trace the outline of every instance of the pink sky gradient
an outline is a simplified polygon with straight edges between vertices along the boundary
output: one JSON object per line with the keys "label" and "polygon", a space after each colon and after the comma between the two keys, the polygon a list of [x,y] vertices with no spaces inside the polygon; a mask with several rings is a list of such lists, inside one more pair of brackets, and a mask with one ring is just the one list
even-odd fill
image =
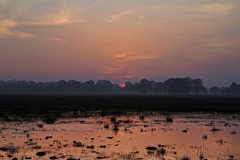
{"label": "pink sky gradient", "polygon": [[4,80],[11,79],[20,79],[42,81],[65,79],[87,80],[108,79],[120,83],[127,81],[136,81],[145,78],[162,81],[170,77],[181,77],[190,76],[203,78],[206,85],[219,85],[224,86],[228,85],[233,81],[240,82],[240,1],[208,0],[201,1],[183,0],[170,1],[160,0],[115,0],[73,0],[69,1],[59,0],[36,0],[32,1],[24,0],[19,1],[11,0],[0,0],[0,79]]}

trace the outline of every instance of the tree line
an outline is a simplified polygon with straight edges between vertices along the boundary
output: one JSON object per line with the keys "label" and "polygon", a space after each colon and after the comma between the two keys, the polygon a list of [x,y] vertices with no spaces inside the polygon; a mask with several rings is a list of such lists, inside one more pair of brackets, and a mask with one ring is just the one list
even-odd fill
{"label": "tree line", "polygon": [[194,79],[190,77],[185,77],[183,78],[170,78],[163,82],[157,82],[146,79],[143,79],[138,82],[133,83],[128,81],[123,84],[112,83],[111,81],[107,80],[99,80],[95,82],[94,80],[90,80],[83,82],[78,81],[74,80],[64,81],[66,80],[60,80],[56,82],[39,82],[20,80],[16,80],[0,81],[0,93],[75,93],[79,94],[94,93],[103,93],[136,94],[158,94],[167,95],[194,94],[198,95],[203,94],[226,95],[224,94],[239,95],[240,93],[240,85],[234,82],[228,87],[221,87],[213,86],[209,88],[206,88],[203,83],[202,79],[198,78]]}

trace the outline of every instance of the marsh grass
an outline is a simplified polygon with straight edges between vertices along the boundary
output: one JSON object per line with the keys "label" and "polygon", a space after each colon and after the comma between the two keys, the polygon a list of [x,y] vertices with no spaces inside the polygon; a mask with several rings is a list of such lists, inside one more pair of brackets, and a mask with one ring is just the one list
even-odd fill
{"label": "marsh grass", "polygon": [[53,115],[47,115],[43,117],[42,121],[46,123],[47,124],[53,124],[57,121],[57,117],[56,117]]}
{"label": "marsh grass", "polygon": [[20,148],[12,145],[3,145],[5,146],[1,146],[0,149],[1,150],[5,152],[7,152],[12,153],[10,154],[17,153],[18,152]]}
{"label": "marsh grass", "polygon": [[117,134],[119,130],[119,128],[118,124],[114,124],[113,129],[114,133]]}
{"label": "marsh grass", "polygon": [[191,160],[191,158],[187,156],[185,156],[180,159],[182,160]]}
{"label": "marsh grass", "polygon": [[173,118],[169,116],[166,117],[166,122],[168,123],[172,123],[173,122]]}
{"label": "marsh grass", "polygon": [[222,130],[214,126],[213,127],[211,130],[213,132],[218,132]]}
{"label": "marsh grass", "polygon": [[163,147],[159,149],[157,149],[156,154],[157,157],[160,156],[163,158],[166,154],[166,149]]}
{"label": "marsh grass", "polygon": [[135,149],[132,150],[134,151],[126,153],[122,152],[113,152],[111,157],[115,157],[115,159],[120,160],[118,159],[127,160],[132,160],[136,159],[136,156],[139,152]]}
{"label": "marsh grass", "polygon": [[208,135],[206,134],[205,134],[202,136],[203,140],[207,140],[208,139]]}
{"label": "marsh grass", "polygon": [[205,159],[204,156],[203,152],[200,152],[199,159],[200,160],[204,160]]}

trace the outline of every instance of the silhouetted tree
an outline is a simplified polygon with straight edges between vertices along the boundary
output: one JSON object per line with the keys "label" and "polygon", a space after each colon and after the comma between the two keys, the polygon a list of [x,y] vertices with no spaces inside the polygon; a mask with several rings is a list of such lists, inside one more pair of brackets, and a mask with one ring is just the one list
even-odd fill
{"label": "silhouetted tree", "polygon": [[151,91],[152,87],[152,86],[149,80],[146,79],[142,79],[139,83],[139,91],[143,93],[146,93]]}
{"label": "silhouetted tree", "polygon": [[[202,79],[199,78],[193,79],[190,77],[183,78],[170,78],[163,82],[156,82],[145,79],[140,80],[139,83],[135,82],[134,84],[128,80],[125,84],[125,87],[120,87],[119,84],[113,84],[108,80],[100,80],[96,83],[92,80],[87,81],[83,82],[72,80],[68,81],[62,80],[55,82],[39,82],[20,80],[14,80],[16,79],[5,81],[0,81],[0,93],[146,93],[169,94],[204,94],[208,93],[208,89],[204,87]],[[234,82],[228,87],[221,87],[221,88],[214,86],[209,89],[209,94],[234,94],[232,95],[240,94],[240,84]]]}
{"label": "silhouetted tree", "polygon": [[189,78],[169,78],[171,79],[167,79],[164,83],[164,88],[166,93],[171,94],[186,94],[190,92],[191,91],[191,87],[190,83]]}
{"label": "silhouetted tree", "polygon": [[87,92],[91,92],[92,93],[96,91],[96,85],[94,81],[92,80],[88,80],[90,81],[86,81],[85,85],[86,83],[86,88]]}
{"label": "silhouetted tree", "polygon": [[153,91],[156,93],[162,94],[164,89],[164,86],[162,82],[156,82],[154,86]]}
{"label": "silhouetted tree", "polygon": [[229,86],[228,91],[228,93],[231,94],[239,94],[240,92],[240,86],[236,84],[238,83],[234,82]]}
{"label": "silhouetted tree", "polygon": [[212,94],[219,94],[220,92],[220,88],[216,86],[212,86],[209,91],[211,95]]}
{"label": "silhouetted tree", "polygon": [[133,86],[132,82],[128,81],[126,82],[125,83],[124,91],[128,93],[133,92],[134,92],[134,84]]}
{"label": "silhouetted tree", "polygon": [[99,80],[98,82],[97,80],[96,86],[96,90],[97,92],[108,93],[113,92],[114,89],[112,83],[110,81],[106,80]]}
{"label": "silhouetted tree", "polygon": [[67,82],[68,90],[67,88],[68,92],[76,93],[80,92],[81,87],[81,83],[79,81],[71,80]]}
{"label": "silhouetted tree", "polygon": [[203,85],[202,79],[198,78],[196,79],[194,79],[193,82],[194,86],[194,90],[196,94],[203,93],[205,89]]}

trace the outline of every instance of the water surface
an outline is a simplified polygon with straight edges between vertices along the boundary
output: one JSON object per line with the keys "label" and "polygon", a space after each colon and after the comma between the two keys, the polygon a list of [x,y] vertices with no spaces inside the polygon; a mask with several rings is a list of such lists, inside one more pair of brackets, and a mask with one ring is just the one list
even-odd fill
{"label": "water surface", "polygon": [[2,121],[0,124],[0,159],[18,158],[19,159],[76,159],[154,159],[160,159],[179,160],[184,158],[195,159],[214,159],[222,160],[231,159],[240,159],[240,122],[238,114],[219,114],[179,113],[168,115],[164,115],[157,113],[145,114],[145,113],[131,114],[117,116],[96,116],[77,118],[62,118],[49,123],[40,119],[29,122],[6,122]]}

